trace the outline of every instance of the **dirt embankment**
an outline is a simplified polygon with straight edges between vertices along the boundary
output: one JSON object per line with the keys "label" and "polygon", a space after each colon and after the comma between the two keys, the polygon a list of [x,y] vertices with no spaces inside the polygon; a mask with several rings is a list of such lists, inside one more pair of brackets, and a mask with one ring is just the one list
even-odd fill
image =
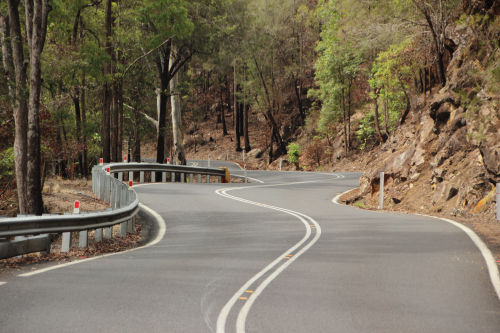
{"label": "dirt embankment", "polygon": [[356,166],[365,171],[359,189],[344,197],[344,201],[361,207],[376,208],[378,204],[380,177],[380,172],[385,171],[385,198],[384,205],[387,209],[422,213],[453,218],[470,226],[483,237],[497,257],[500,258],[500,223],[495,216],[495,183],[500,182],[500,52],[495,42],[500,39],[500,21],[498,17],[493,25],[472,28],[465,25],[454,27],[451,35],[458,46],[448,67],[447,73],[448,81],[445,87],[436,90],[427,98],[419,97],[405,124],[396,130],[385,143],[370,152],[353,156],[342,161],[334,167],[338,170],[345,170]]}

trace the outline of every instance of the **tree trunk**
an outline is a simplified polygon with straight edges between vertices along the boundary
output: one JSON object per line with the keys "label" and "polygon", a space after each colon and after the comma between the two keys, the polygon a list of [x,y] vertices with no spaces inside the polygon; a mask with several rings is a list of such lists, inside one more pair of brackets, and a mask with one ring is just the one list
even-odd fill
{"label": "tree trunk", "polygon": [[[7,53],[2,52],[5,61],[10,62],[10,52],[12,52],[12,67],[9,63],[5,69],[13,68],[15,73],[10,74],[11,83],[14,97],[12,100],[12,107],[14,115],[15,127],[15,132],[14,153],[19,212],[22,214],[28,214],[27,183],[27,156],[28,144],[27,140],[28,122],[28,104],[25,96],[27,80],[26,68],[24,65],[24,54],[18,8],[19,0],[8,0],[8,17],[4,18],[5,29],[4,32],[5,36],[10,37],[10,45],[3,43],[8,50]],[[8,37],[4,40],[8,41]]]}
{"label": "tree trunk", "polygon": [[248,152],[251,150],[250,142],[249,141],[248,122],[248,112],[249,106],[245,101],[243,109],[243,131],[245,147],[245,151]]}
{"label": "tree trunk", "polygon": [[76,134],[78,149],[78,160],[79,164],[80,174],[83,175],[83,156],[81,147],[82,143],[81,136],[81,115],[79,90],[77,87],[76,91],[75,96],[72,96],[72,98],[75,110],[76,133]]}
{"label": "tree trunk", "polygon": [[28,123],[28,158],[27,169],[28,181],[27,185],[28,199],[28,209],[29,213],[39,215],[43,213],[42,191],[41,184],[41,161],[40,138],[39,113],[41,86],[41,55],[44,44],[48,10],[48,0],[34,1],[33,13],[33,17],[26,16],[27,24],[32,23],[32,40],[28,43],[30,46],[30,83],[29,100]]}
{"label": "tree trunk", "polygon": [[[249,105],[247,103],[246,94],[246,90],[244,87],[243,94],[243,108],[242,123],[243,127],[242,129],[244,138],[245,150],[248,153],[251,149],[249,140],[248,127],[248,109]],[[246,80],[246,67],[244,67],[244,80]]]}
{"label": "tree trunk", "polygon": [[297,100],[299,112],[301,119],[301,125],[305,124],[305,118],[306,118],[304,110],[301,96],[302,90],[302,85],[301,81],[299,84],[299,80],[296,79],[294,82],[294,88]]}
{"label": "tree trunk", "polygon": [[140,140],[140,118],[139,111],[135,109],[133,109],[134,119],[134,126],[133,130],[134,134],[134,142],[133,157],[133,161],[138,162],[140,162],[141,158],[141,152],[140,147],[141,149]]}
{"label": "tree trunk", "polygon": [[242,151],[241,147],[240,138],[241,134],[239,130],[240,128],[239,123],[240,125],[239,116],[239,110],[237,98],[237,74],[236,61],[235,59],[234,72],[234,77],[233,90],[234,88],[233,97],[234,101],[233,108],[233,124],[235,132],[235,150],[238,152]]}
{"label": "tree trunk", "polygon": [[348,102],[347,116],[348,120],[348,146],[350,151],[351,149],[351,106],[351,96],[352,80],[349,81],[348,90],[348,96],[347,94]]}
{"label": "tree trunk", "polygon": [[384,141],[381,132],[380,127],[379,114],[378,107],[379,89],[375,89],[375,93],[374,91],[375,96],[373,100],[375,109],[374,108],[375,118],[375,129],[376,135],[380,143],[383,143]]}
{"label": "tree trunk", "polygon": [[220,114],[222,123],[223,135],[224,136],[228,135],[225,117],[224,106],[224,101],[222,85],[221,84],[220,93]]}
{"label": "tree trunk", "polygon": [[[180,94],[178,90],[178,72],[173,75],[173,76],[170,80],[171,105],[172,127],[174,151],[177,165],[186,165],[186,159],[184,149],[183,137],[182,124],[182,120],[181,105]],[[175,48],[174,44],[172,42],[172,50],[170,54],[169,69],[173,69],[176,58],[174,54]]]}
{"label": "tree trunk", "polygon": [[82,164],[83,176],[88,179],[88,157],[87,138],[86,127],[87,129],[86,112],[86,100],[85,87],[86,85],[85,74],[82,79],[81,102],[81,108],[82,130],[82,141],[83,149]]}
{"label": "tree trunk", "polygon": [[[110,79],[107,76],[104,86],[103,115],[103,126],[102,130],[103,150],[103,159],[105,163],[109,163],[112,159],[111,147],[112,143],[110,134],[111,130],[111,122],[112,92],[111,83],[107,81]],[[111,44],[112,32],[112,0],[106,0],[105,17],[105,23],[106,37],[105,48],[111,60],[112,56],[112,48]],[[104,75],[108,76],[112,75],[112,65],[110,59],[104,66]]]}
{"label": "tree trunk", "polygon": [[[231,97],[231,93],[230,84],[228,79],[226,75],[225,80],[226,95],[226,99],[228,110],[228,114],[231,115],[232,115],[231,104],[232,104]],[[233,123],[232,124],[234,127],[234,116],[232,119]]]}

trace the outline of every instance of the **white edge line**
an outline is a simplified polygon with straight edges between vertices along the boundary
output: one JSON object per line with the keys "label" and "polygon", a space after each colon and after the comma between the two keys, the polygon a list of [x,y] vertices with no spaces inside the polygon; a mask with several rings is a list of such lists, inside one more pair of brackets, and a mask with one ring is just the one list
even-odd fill
{"label": "white edge line", "polygon": [[0,281],[0,286],[3,285],[4,285],[8,282],[4,282]]}
{"label": "white edge line", "polygon": [[52,266],[37,270],[27,273],[19,274],[18,277],[27,277],[43,273],[49,271],[73,265],[90,261],[119,254],[122,254],[142,249],[152,246],[156,244],[162,240],[166,232],[166,224],[164,220],[157,212],[143,204],[140,203],[139,206],[143,209],[147,211],[154,217],[159,228],[158,232],[156,236],[153,240],[146,244],[142,246],[119,252],[111,253],[106,254],[84,259],[72,261],[67,263]]}
{"label": "white edge line", "polygon": [[[490,250],[484,242],[473,230],[466,226],[456,221],[450,219],[428,215],[424,214],[414,213],[411,215],[421,216],[441,220],[449,223],[460,229],[471,239],[482,255],[486,264],[491,282],[495,291],[497,295],[498,299],[500,299],[500,273],[494,257]],[[349,190],[335,196],[332,200],[333,204],[343,205],[338,201],[341,196],[351,191],[352,189]],[[385,213],[389,213],[388,211],[382,211]],[[383,212],[381,211],[372,211],[375,212]]]}

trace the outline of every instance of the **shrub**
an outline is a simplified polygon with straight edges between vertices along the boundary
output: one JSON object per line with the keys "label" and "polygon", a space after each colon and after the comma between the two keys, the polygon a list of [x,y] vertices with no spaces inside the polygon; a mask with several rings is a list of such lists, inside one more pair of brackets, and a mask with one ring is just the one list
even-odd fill
{"label": "shrub", "polygon": [[295,143],[290,143],[287,147],[288,157],[288,161],[296,166],[297,170],[299,167],[299,160],[301,152],[301,149],[299,144]]}

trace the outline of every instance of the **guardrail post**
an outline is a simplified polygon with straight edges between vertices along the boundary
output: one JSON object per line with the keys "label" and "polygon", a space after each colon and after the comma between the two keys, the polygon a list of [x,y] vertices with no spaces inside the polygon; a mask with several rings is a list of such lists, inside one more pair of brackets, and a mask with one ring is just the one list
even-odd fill
{"label": "guardrail post", "polygon": [[230,152],[226,151],[226,161],[230,160],[229,159],[229,153]]}
{"label": "guardrail post", "polygon": [[118,172],[118,179],[119,181],[123,181],[123,172]]}
{"label": "guardrail post", "polygon": [[124,238],[127,236],[127,222],[124,222],[120,223],[120,236]]}
{"label": "guardrail post", "polygon": [[194,175],[192,172],[189,177],[189,182],[192,183],[194,182]]}
{"label": "guardrail post", "polygon": [[152,183],[156,182],[156,173],[155,171],[151,171],[151,181]]}
{"label": "guardrail post", "polygon": [[112,235],[112,227],[108,227],[104,228],[104,239],[111,239]]}
{"label": "guardrail post", "polygon": [[381,172],[380,175],[380,180],[379,197],[379,204],[378,209],[383,209],[384,197],[384,183],[385,179],[384,172]]}
{"label": "guardrail post", "polygon": [[139,182],[142,183],[144,183],[144,171],[140,171],[140,178]]}
{"label": "guardrail post", "polygon": [[162,182],[166,182],[166,172],[162,172]]}
{"label": "guardrail post", "polygon": [[199,174],[198,175],[198,183],[202,183],[202,177],[201,173]]}
{"label": "guardrail post", "polygon": [[222,183],[222,177],[221,176],[217,176],[218,182],[219,184]]}
{"label": "guardrail post", "polygon": [[183,183],[184,183],[184,175],[186,174],[182,173],[180,175],[180,182]]}
{"label": "guardrail post", "polygon": [[72,233],[70,232],[63,232],[62,235],[62,241],[61,248],[61,252],[69,252],[71,247],[72,239]]}
{"label": "guardrail post", "polygon": [[206,174],[206,183],[209,184],[210,182],[210,175],[208,174]]}
{"label": "guardrail post", "polygon": [[171,172],[171,180],[170,178],[171,182],[175,182],[175,172]]}
{"label": "guardrail post", "polygon": [[245,179],[244,182],[247,183],[248,183],[247,172],[246,168],[245,167],[244,174]]}
{"label": "guardrail post", "polygon": [[496,186],[496,217],[500,222],[500,183],[497,183]]}
{"label": "guardrail post", "polygon": [[95,242],[101,242],[103,238],[103,229],[101,228],[97,228],[96,230],[95,228],[94,234],[94,238]]}
{"label": "guardrail post", "polygon": [[208,154],[208,168],[210,168],[210,154]]}
{"label": "guardrail post", "polygon": [[134,172],[133,171],[129,171],[128,175],[129,174],[128,178],[129,182],[131,179],[133,182]]}
{"label": "guardrail post", "polygon": [[279,163],[279,170],[282,171],[282,158],[280,158]]}

